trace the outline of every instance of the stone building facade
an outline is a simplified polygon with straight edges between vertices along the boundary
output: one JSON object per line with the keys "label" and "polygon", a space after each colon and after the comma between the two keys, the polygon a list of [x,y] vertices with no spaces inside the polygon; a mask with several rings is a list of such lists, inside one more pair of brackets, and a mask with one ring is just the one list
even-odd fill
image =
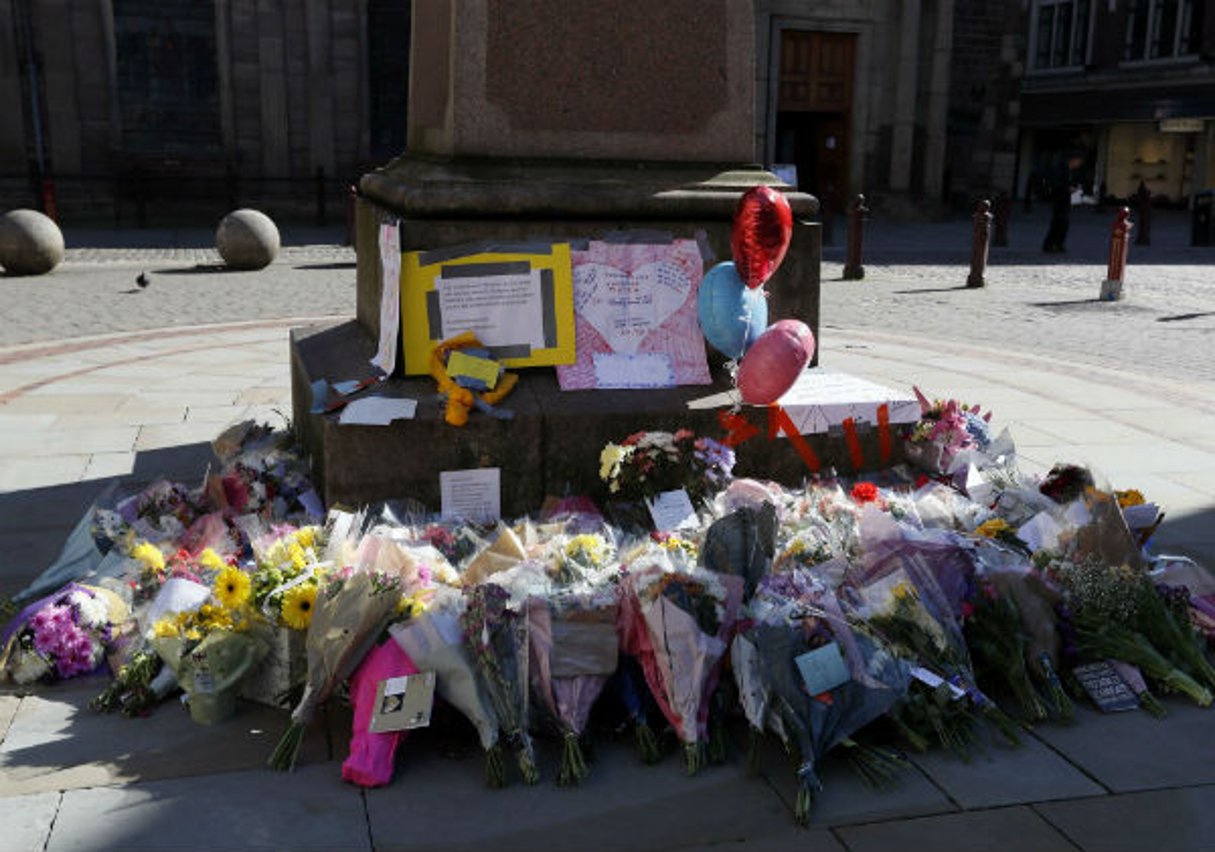
{"label": "stone building facade", "polygon": [[399,152],[404,145],[410,2],[401,0],[0,0],[0,107],[10,119],[0,122],[0,207],[27,206],[41,202],[41,178],[53,180],[54,201],[61,216],[163,221],[178,214],[192,219],[239,204],[254,204],[285,215],[325,211],[330,218],[342,216],[345,188],[367,168]]}

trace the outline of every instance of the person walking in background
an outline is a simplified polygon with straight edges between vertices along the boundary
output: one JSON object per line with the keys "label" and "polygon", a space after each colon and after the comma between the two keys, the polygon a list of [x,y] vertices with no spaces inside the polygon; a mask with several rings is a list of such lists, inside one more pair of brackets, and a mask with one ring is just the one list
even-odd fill
{"label": "person walking in background", "polygon": [[1047,253],[1060,253],[1065,251],[1065,245],[1070,223],[1071,191],[1068,170],[1064,167],[1053,171],[1049,179],[1048,194],[1051,211],[1050,223],[1043,244],[1043,251]]}

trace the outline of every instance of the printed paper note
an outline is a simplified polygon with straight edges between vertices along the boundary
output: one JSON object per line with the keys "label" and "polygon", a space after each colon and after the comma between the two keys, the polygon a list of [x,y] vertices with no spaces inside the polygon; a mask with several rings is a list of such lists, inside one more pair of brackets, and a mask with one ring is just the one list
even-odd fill
{"label": "printed paper note", "polygon": [[457,471],[444,471],[440,473],[441,513],[443,518],[485,520],[497,520],[500,516],[500,468],[477,468]]}

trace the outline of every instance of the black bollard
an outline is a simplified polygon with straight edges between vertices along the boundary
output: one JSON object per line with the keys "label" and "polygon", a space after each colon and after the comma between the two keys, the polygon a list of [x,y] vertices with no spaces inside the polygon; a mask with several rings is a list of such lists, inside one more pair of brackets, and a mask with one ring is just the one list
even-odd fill
{"label": "black bollard", "polygon": [[863,194],[858,194],[849,208],[847,216],[848,222],[847,247],[846,261],[842,276],[844,280],[862,280],[864,276],[864,268],[862,263],[864,222],[869,210],[865,205],[865,199]]}
{"label": "black bollard", "polygon": [[967,281],[967,287],[976,288],[985,286],[985,280],[984,276],[987,263],[991,231],[991,224],[993,217],[991,213],[991,203],[987,200],[981,200],[976,205],[975,212],[973,218],[974,222],[970,271]]}
{"label": "black bollard", "polygon": [[1133,198],[1136,205],[1137,223],[1135,245],[1149,246],[1151,237],[1151,204],[1152,194],[1142,180]]}

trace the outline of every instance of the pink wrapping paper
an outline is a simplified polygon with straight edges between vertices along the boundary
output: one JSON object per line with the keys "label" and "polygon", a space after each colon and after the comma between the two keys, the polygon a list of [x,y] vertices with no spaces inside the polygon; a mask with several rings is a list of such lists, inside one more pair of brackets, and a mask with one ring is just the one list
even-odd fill
{"label": "pink wrapping paper", "polygon": [[408,732],[373,733],[368,730],[375,707],[375,700],[378,683],[386,679],[419,673],[418,669],[409,656],[394,640],[389,640],[372,649],[352,675],[350,681],[350,695],[354,710],[350,753],[342,765],[342,779],[364,787],[373,787],[387,785],[392,780],[396,747]]}

